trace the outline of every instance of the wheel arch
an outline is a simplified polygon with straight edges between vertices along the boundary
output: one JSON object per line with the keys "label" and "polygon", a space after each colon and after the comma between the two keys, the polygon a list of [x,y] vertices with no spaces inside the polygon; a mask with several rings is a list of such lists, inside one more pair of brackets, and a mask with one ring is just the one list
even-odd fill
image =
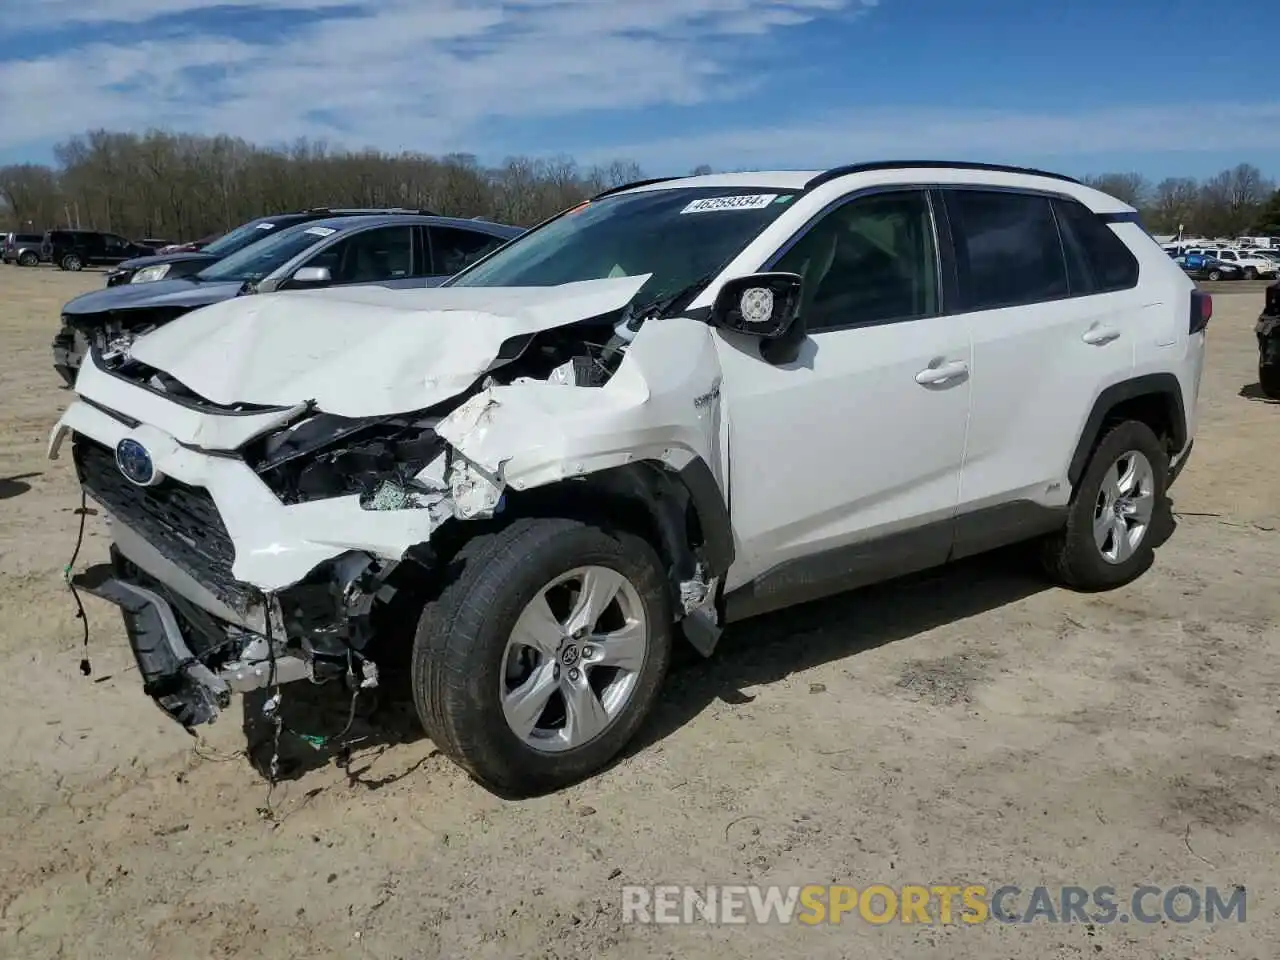
{"label": "wheel arch", "polygon": [[[711,654],[719,635],[719,622],[705,623],[698,617],[691,617],[682,599],[682,584],[695,578],[700,564],[709,583],[718,577],[720,584],[735,557],[735,544],[727,505],[710,467],[696,456],[677,471],[656,460],[641,460],[523,490],[505,489],[501,507],[493,517],[479,520],[451,520],[440,528],[426,547],[425,565],[432,566],[430,556],[446,564],[461,545],[479,533],[529,517],[568,518],[607,527],[620,527],[651,542],[665,566],[664,576],[677,619],[685,621],[685,637],[703,656]],[[719,590],[711,598],[719,611]]]}
{"label": "wheel arch", "polygon": [[1093,450],[1108,428],[1119,421],[1132,419],[1145,423],[1156,433],[1171,455],[1185,448],[1187,440],[1187,423],[1180,382],[1173,373],[1163,372],[1143,375],[1105,387],[1095,401],[1079,438],[1068,467],[1068,479],[1073,490],[1079,485]]}

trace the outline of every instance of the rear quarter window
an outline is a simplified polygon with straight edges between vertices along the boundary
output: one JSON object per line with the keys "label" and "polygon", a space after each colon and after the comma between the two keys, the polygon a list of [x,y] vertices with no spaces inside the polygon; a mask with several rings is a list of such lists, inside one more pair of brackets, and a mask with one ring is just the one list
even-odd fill
{"label": "rear quarter window", "polygon": [[1096,215],[1076,201],[1059,199],[1054,201],[1055,212],[1066,243],[1075,248],[1084,263],[1093,293],[1113,292],[1132,288],[1138,284],[1139,264],[1133,253],[1111,228]]}

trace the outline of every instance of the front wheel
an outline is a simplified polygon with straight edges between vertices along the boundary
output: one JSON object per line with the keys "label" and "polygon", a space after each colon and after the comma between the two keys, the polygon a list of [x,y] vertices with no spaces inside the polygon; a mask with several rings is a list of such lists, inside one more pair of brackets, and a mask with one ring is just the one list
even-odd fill
{"label": "front wheel", "polygon": [[458,571],[422,613],[414,643],[413,692],[420,719],[434,743],[482,784],[503,796],[530,796],[549,792],[582,780],[604,768],[634,736],[655,703],[670,660],[673,618],[659,557],[647,542],[632,534],[565,519],[522,519],[499,531],[472,539],[450,566]]}
{"label": "front wheel", "polygon": [[1130,420],[1115,425],[1098,444],[1072,498],[1065,528],[1042,543],[1042,561],[1052,580],[1079,591],[1108,590],[1127,584],[1145,572],[1153,564],[1156,532],[1171,524],[1170,505],[1166,496],[1169,456],[1159,439],[1147,424]]}
{"label": "front wheel", "polygon": [[1243,278],[1246,280],[1254,280],[1258,279],[1258,271],[1252,267],[1247,267],[1244,271]]}

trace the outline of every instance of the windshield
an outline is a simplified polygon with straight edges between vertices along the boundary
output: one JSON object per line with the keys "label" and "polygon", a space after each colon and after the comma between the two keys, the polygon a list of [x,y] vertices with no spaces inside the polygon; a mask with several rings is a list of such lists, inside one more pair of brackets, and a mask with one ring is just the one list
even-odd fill
{"label": "windshield", "polygon": [[222,258],[268,236],[277,229],[277,225],[268,218],[249,222],[238,227],[210,243],[202,251]]}
{"label": "windshield", "polygon": [[548,286],[593,279],[653,274],[635,298],[642,303],[682,291],[697,281],[707,282],[783,211],[799,192],[724,186],[718,187],[663,189],[616,195],[583,204],[518,239],[446,283],[447,287]]}
{"label": "windshield", "polygon": [[260,281],[293,258],[336,232],[334,228],[314,225],[301,224],[294,227],[274,232],[261,241],[249,245],[199,272],[195,277],[201,281]]}

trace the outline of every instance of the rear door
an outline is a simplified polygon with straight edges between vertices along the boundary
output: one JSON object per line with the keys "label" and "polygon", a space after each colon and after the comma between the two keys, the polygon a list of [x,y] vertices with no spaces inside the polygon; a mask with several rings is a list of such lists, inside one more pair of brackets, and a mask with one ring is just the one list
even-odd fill
{"label": "rear door", "polygon": [[1135,263],[1129,289],[1099,290],[1081,252],[1069,257],[1058,224],[1054,198],[1039,193],[964,187],[942,189],[953,239],[960,299],[973,343],[972,401],[968,440],[960,487],[960,512],[956,533],[957,557],[1031,535],[1035,526],[1058,523],[1049,508],[1065,505],[1070,492],[1066,481],[1067,467],[1099,384],[1123,379],[1133,368],[1133,335],[1125,318],[1138,306]]}

